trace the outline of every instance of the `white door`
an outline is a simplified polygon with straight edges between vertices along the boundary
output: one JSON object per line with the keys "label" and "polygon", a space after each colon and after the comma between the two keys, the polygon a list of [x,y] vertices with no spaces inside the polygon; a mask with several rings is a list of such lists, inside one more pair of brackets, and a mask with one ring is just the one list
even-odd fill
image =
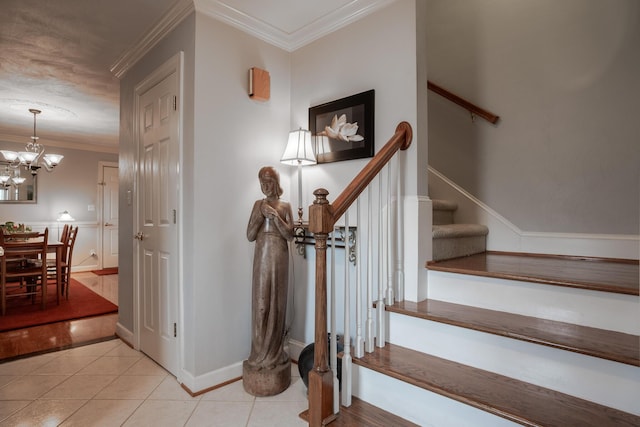
{"label": "white door", "polygon": [[119,187],[118,166],[102,165],[102,171],[101,169],[103,187],[102,202],[102,268],[110,268],[118,266],[118,191]]}
{"label": "white door", "polygon": [[137,210],[137,233],[138,245],[136,266],[137,272],[139,345],[141,350],[174,375],[177,371],[177,345],[178,269],[178,229],[177,225],[179,144],[179,116],[175,102],[179,89],[178,71],[174,68],[171,72],[154,80],[153,76],[147,80],[146,87],[140,88],[138,100],[138,127]]}

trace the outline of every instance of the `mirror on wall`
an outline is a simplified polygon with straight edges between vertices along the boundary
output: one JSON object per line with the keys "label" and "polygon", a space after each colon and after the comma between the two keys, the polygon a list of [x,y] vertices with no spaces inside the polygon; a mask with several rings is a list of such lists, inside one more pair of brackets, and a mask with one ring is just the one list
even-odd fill
{"label": "mirror on wall", "polygon": [[0,203],[37,203],[37,175],[32,175],[29,171],[25,171],[23,167],[13,168],[6,162],[0,162]]}

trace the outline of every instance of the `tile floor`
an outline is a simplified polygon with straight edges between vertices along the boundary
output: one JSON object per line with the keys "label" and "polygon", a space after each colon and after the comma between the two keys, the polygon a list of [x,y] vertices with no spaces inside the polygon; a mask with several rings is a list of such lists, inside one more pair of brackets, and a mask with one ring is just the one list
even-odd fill
{"label": "tile floor", "polygon": [[[299,376],[296,364],[292,365],[292,382],[289,388],[279,395],[267,398],[257,398],[245,392],[241,380],[193,398],[180,387],[175,378],[143,354],[132,349],[121,341],[115,339],[98,343],[6,362],[0,361],[0,427],[9,426],[137,426],[225,426],[252,426],[307,426],[297,415],[308,407],[305,387]],[[72,274],[74,278],[97,293],[117,304],[118,275],[98,276],[89,272]],[[25,336],[10,338],[25,340]],[[97,318],[75,322],[86,322]]]}
{"label": "tile floor", "polygon": [[193,398],[180,387],[175,378],[143,354],[132,349],[121,341],[116,339],[103,342],[17,360],[0,364],[0,426],[154,426],[241,426],[245,427],[272,426],[307,426],[297,415],[307,408],[306,388],[297,371],[297,365],[292,364],[292,383],[286,391],[274,397],[258,398],[244,392],[241,380]]}

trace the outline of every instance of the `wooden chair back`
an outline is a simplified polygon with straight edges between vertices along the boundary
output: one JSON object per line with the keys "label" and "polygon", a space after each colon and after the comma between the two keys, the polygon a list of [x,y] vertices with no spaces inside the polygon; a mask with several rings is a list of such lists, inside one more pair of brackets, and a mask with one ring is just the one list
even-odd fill
{"label": "wooden chair back", "polygon": [[69,294],[70,278],[72,263],[72,257],[78,231],[78,226],[69,228],[66,241],[64,241],[65,246],[64,251],[64,256],[62,266],[62,284],[63,288],[62,291],[66,296],[67,300],[69,298]]}
{"label": "wooden chair back", "polygon": [[3,254],[0,258],[0,288],[1,310],[3,316],[6,312],[6,303],[9,296],[8,290],[18,289],[9,297],[31,295],[34,302],[38,292],[38,286],[40,290],[42,308],[46,308],[47,268],[46,262],[48,243],[48,227],[42,233],[16,234],[6,235],[0,232],[0,245],[3,249]]}
{"label": "wooden chair back", "polygon": [[[70,228],[69,224],[64,224],[62,231],[59,237],[59,241],[66,245],[66,243],[68,239],[68,235]],[[65,254],[62,256],[66,256],[66,252]]]}

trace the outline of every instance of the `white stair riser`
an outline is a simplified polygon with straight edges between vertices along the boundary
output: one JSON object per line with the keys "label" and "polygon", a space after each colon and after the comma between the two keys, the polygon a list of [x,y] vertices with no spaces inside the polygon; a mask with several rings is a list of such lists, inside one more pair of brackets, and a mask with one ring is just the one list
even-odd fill
{"label": "white stair riser", "polygon": [[361,366],[354,365],[354,372],[353,395],[371,404],[421,426],[428,427],[512,427],[520,425],[508,420],[432,392],[420,388]]}
{"label": "white stair riser", "polygon": [[638,296],[618,294],[543,284],[428,270],[428,298],[461,304],[570,323],[636,335],[640,335],[640,300]]}
{"label": "white stair riser", "polygon": [[640,368],[628,365],[518,340],[389,312],[389,342],[418,351],[510,377],[592,401],[628,412],[640,415],[640,407],[637,401],[637,394],[640,389]]}

